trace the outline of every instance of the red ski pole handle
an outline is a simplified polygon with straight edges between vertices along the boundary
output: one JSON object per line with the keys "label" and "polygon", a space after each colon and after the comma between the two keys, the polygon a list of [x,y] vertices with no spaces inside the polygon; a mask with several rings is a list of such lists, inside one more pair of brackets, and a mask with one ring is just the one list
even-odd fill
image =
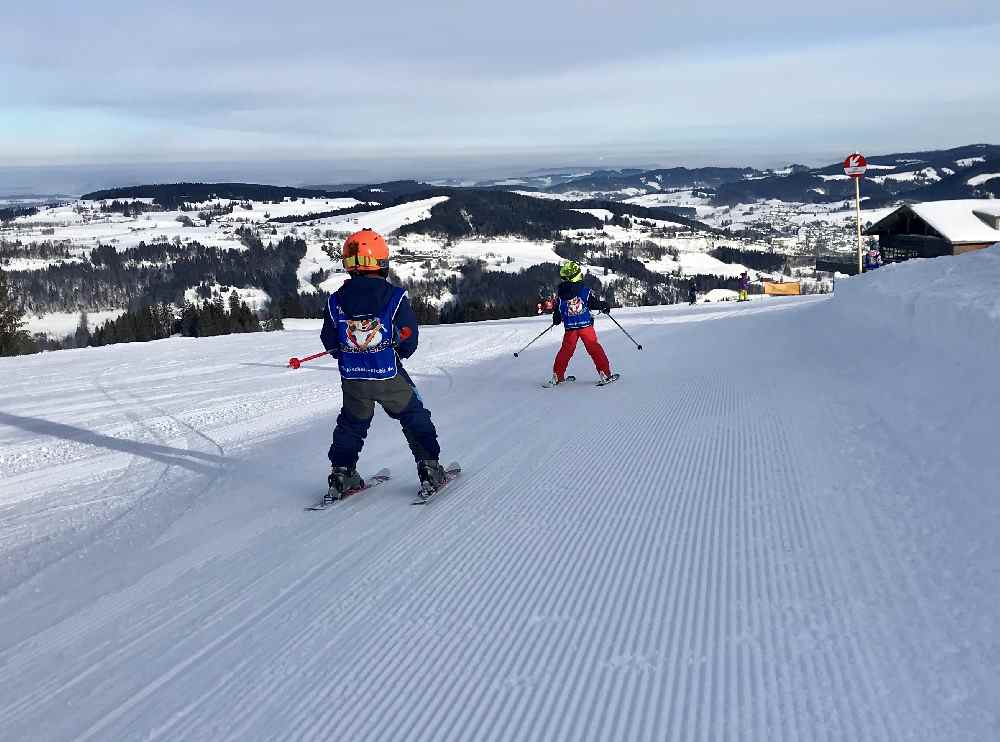
{"label": "red ski pole handle", "polygon": [[301,358],[293,357],[288,360],[288,366],[293,369],[297,369],[300,368],[301,364],[324,356],[328,355],[328,351],[313,354],[300,359]]}

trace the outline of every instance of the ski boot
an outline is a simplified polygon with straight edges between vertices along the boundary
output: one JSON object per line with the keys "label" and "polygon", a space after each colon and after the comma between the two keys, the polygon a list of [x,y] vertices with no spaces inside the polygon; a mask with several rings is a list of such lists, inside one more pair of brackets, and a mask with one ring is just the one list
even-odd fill
{"label": "ski boot", "polygon": [[418,476],[421,482],[420,489],[422,493],[428,494],[432,493],[445,484],[448,480],[447,473],[437,460],[422,460],[417,464]]}
{"label": "ski boot", "polygon": [[326,498],[329,501],[335,501],[341,499],[346,494],[364,488],[365,484],[364,481],[356,469],[344,467],[334,467],[328,478],[329,489]]}
{"label": "ski boot", "polygon": [[571,382],[576,380],[575,376],[569,375],[565,376],[564,379],[560,380],[558,378],[554,373],[550,380],[546,381],[542,386],[546,388],[551,388],[564,383]]}
{"label": "ski boot", "polygon": [[599,381],[597,382],[597,386],[604,386],[618,380],[619,376],[618,372],[607,375],[599,371],[598,373],[599,377]]}

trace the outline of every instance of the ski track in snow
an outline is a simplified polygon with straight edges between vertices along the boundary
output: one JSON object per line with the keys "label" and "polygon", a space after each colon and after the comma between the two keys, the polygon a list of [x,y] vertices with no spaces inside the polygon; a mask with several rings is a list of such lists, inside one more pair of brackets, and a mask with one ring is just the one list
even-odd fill
{"label": "ski track in snow", "polygon": [[[892,337],[831,345],[830,301],[806,298],[748,305],[620,311],[615,315],[646,347],[639,354],[611,323],[598,319],[599,334],[622,381],[598,390],[582,347],[570,367],[582,383],[542,390],[560,334],[552,331],[516,361],[509,354],[540,330],[544,318],[427,328],[409,368],[441,431],[444,460],[459,459],[465,473],[427,508],[410,508],[417,477],[397,425],[378,412],[360,464],[365,473],[389,465],[394,479],[320,514],[301,511],[324,490],[327,445],[341,395],[333,362],[288,371],[282,360],[319,344],[315,333],[301,331],[194,341],[176,340],[3,361],[19,379],[0,398],[0,462],[13,464],[0,481],[0,738],[4,740],[869,740],[984,740],[998,730],[997,649],[974,643],[992,635],[982,612],[996,588],[996,560],[982,559],[973,589],[960,595],[942,564],[945,542],[969,524],[942,516],[932,496],[956,472],[974,492],[997,471],[956,457],[952,468],[905,447],[895,426],[919,425],[859,384],[857,370],[887,374],[911,363],[915,351]],[[921,400],[930,374],[897,389],[904,399]],[[959,432],[924,426],[958,452]],[[779,348],[792,349],[794,362],[775,362]],[[43,441],[44,457],[25,455]]]}

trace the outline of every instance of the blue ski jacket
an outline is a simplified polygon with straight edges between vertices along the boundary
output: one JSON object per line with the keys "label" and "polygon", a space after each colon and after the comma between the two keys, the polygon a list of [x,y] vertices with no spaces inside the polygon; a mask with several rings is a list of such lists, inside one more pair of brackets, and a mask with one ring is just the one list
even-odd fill
{"label": "blue ski jacket", "polygon": [[[349,318],[356,318],[380,315],[388,304],[396,288],[380,276],[357,275],[350,278],[335,294],[337,304]],[[396,312],[392,330],[397,352],[400,358],[409,358],[416,351],[418,344],[418,326],[415,315],[408,299],[404,296]],[[327,310],[324,316],[324,323],[321,333],[321,340],[326,350],[336,359],[340,356],[340,341],[338,329]],[[404,332],[402,328],[408,328],[408,332]]]}
{"label": "blue ski jacket", "polygon": [[[557,291],[558,299],[552,317],[553,326],[563,322],[564,318],[560,308],[561,304],[565,301],[580,295],[582,284],[578,282],[572,282],[564,281],[560,283]],[[610,311],[610,306],[609,302],[599,299],[593,292],[589,292],[587,298],[587,309],[591,311],[599,310],[606,312]],[[592,318],[587,324],[582,326],[589,326],[593,324]]]}

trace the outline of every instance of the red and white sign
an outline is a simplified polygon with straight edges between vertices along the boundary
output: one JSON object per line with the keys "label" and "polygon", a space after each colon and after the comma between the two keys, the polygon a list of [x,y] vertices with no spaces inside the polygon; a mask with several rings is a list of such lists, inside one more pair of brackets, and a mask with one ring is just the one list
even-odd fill
{"label": "red and white sign", "polygon": [[860,178],[864,175],[867,169],[867,161],[863,154],[857,153],[853,153],[846,158],[844,162],[844,170],[846,175],[850,177]]}

